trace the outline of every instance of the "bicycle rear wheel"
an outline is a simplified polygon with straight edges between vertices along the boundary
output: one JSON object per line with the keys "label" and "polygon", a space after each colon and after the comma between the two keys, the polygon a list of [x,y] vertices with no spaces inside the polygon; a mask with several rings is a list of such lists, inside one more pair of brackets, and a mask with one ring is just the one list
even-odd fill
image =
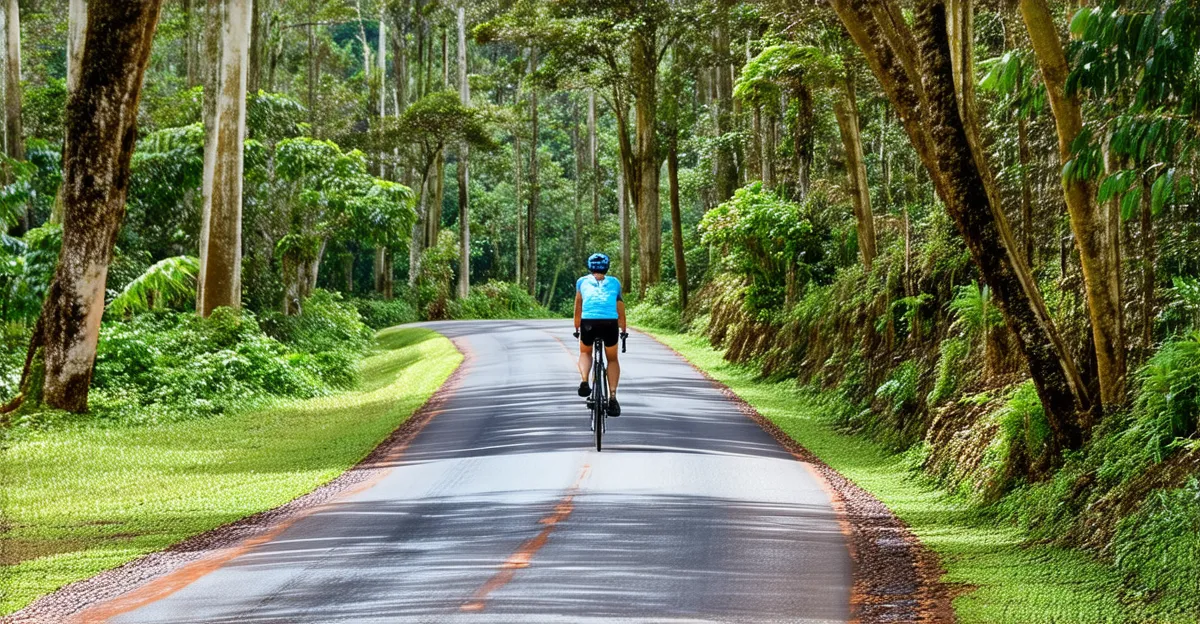
{"label": "bicycle rear wheel", "polygon": [[602,357],[596,355],[596,361],[593,367],[594,372],[592,422],[594,434],[596,452],[602,451],[602,440],[604,429],[604,417],[607,404],[606,391],[606,377],[605,364]]}

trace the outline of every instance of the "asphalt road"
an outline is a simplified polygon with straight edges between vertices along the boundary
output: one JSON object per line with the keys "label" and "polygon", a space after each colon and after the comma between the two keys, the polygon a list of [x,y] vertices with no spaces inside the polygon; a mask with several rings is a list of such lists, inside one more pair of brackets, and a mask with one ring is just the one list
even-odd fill
{"label": "asphalt road", "polygon": [[852,560],[827,495],[807,469],[678,356],[645,336],[634,334],[623,358],[622,417],[610,420],[603,453],[595,453],[584,401],[576,396],[575,348],[568,321],[431,323],[427,325],[468,347],[467,371],[442,411],[419,433],[395,467],[370,488],[335,499],[282,532],[160,600],[114,618],[114,622],[581,622],[594,621],[845,622],[849,617]]}

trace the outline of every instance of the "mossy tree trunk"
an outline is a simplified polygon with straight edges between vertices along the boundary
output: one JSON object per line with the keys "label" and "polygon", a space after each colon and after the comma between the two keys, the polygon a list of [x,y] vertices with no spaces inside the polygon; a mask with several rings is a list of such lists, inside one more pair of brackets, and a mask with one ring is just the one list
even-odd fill
{"label": "mossy tree trunk", "polygon": [[[457,171],[458,193],[459,225],[460,232],[459,249],[460,258],[459,262],[458,296],[463,299],[468,296],[470,288],[470,236],[469,185],[469,147],[464,141],[459,148]],[[460,100],[463,106],[470,106],[470,87],[468,81],[465,7],[460,6],[457,10],[457,57]]]}
{"label": "mossy tree trunk", "polygon": [[679,290],[680,304],[681,311],[686,310],[688,302],[688,281],[681,214],[679,180],[678,143],[677,130],[674,130],[671,136],[667,159],[668,185],[671,217],[672,237],[677,282]]}
{"label": "mossy tree trunk", "polygon": [[848,80],[841,92],[841,99],[835,102],[834,109],[846,158],[848,193],[851,197],[856,223],[858,245],[865,270],[870,273],[877,252],[875,228],[861,135],[859,112],[854,84]]}
{"label": "mossy tree trunk", "polygon": [[65,117],[66,133],[63,163],[64,211],[62,251],[35,332],[23,381],[24,396],[30,396],[31,370],[42,370],[41,401],[50,407],[76,412],[86,411],[104,301],[105,284],[114,243],[124,215],[142,84],[161,7],[161,0],[93,0],[89,1],[87,36],[81,58],[78,89],[69,96]]}
{"label": "mossy tree trunk", "polygon": [[[1051,451],[1079,447],[1084,439],[1079,414],[1092,410],[1093,402],[1075,361],[1059,335],[1038,288],[1014,240],[1000,206],[989,191],[990,174],[983,154],[971,137],[976,134],[963,110],[969,110],[971,91],[961,87],[972,81],[968,64],[963,82],[956,81],[956,70],[948,28],[947,3],[943,0],[920,0],[917,5],[914,35],[903,15],[898,1],[880,0],[864,3],[850,0],[830,0],[833,7],[860,49],[894,107],[915,149],[989,287],[1028,364],[1052,430]],[[958,10],[971,11],[969,2]],[[958,46],[960,53],[971,46]]]}
{"label": "mossy tree trunk", "polygon": [[[531,140],[529,163],[529,195],[526,219],[526,242],[525,247],[526,261],[525,276],[527,292],[536,298],[537,292],[537,217],[540,192],[539,171],[539,144],[538,91],[536,85],[531,84],[530,98]],[[529,72],[531,76],[537,71],[538,61],[538,51],[533,47],[530,51]]]}
{"label": "mossy tree trunk", "polygon": [[197,311],[206,318],[217,307],[241,308],[241,242],[244,139],[246,128],[246,97],[253,0],[209,0],[209,25],[205,50],[216,55],[206,58],[205,110],[206,116],[205,166],[200,244],[200,270],[197,280]]}
{"label": "mossy tree trunk", "polygon": [[[714,33],[715,79],[715,99],[717,104],[715,112],[715,131],[717,138],[733,131],[733,79],[730,54],[730,37],[728,19],[729,11],[734,3],[730,0],[721,0],[719,15],[721,16]],[[739,177],[735,155],[732,146],[726,143],[721,143],[715,158],[715,203],[724,202],[732,196],[737,187]]]}
{"label": "mossy tree trunk", "polygon": [[[1094,184],[1073,176],[1063,179],[1064,193],[1084,279],[1095,350],[1101,402],[1106,406],[1123,404],[1125,400],[1126,370],[1126,350],[1122,300],[1119,207],[1116,203],[1106,204],[1096,201]],[[1020,0],[1019,7],[1024,18],[1054,116],[1059,142],[1060,166],[1073,158],[1072,146],[1083,129],[1081,104],[1077,95],[1069,93],[1066,85],[1069,67],[1062,44],[1046,0]]]}
{"label": "mossy tree trunk", "polygon": [[[5,155],[14,160],[25,160],[25,148],[21,108],[22,104],[21,63],[21,25],[18,0],[0,0],[4,2],[3,23],[2,28],[5,40],[4,50],[5,56],[4,62],[5,122]],[[30,228],[28,208],[21,212],[18,233],[22,233]],[[11,182],[10,172],[4,171],[5,182]]]}
{"label": "mossy tree trunk", "polygon": [[592,193],[592,202],[593,224],[600,225],[599,182],[599,168],[597,154],[596,109],[596,95],[594,90],[589,90],[587,125],[590,180],[590,185]]}
{"label": "mossy tree trunk", "polygon": [[644,294],[647,288],[661,281],[662,218],[659,194],[660,166],[657,121],[658,100],[657,81],[659,59],[657,45],[658,40],[653,23],[645,23],[632,39],[631,70],[635,80],[635,122],[637,149],[636,160],[638,189],[634,206],[636,213],[639,250],[639,290]]}
{"label": "mossy tree trunk", "polygon": [[[70,0],[68,8],[68,30],[66,64],[66,80],[68,97],[77,88],[79,80],[79,66],[81,61],[87,23],[87,0]],[[57,191],[49,220],[53,224],[61,225],[63,216],[63,189],[61,185]],[[185,5],[185,11],[190,12],[190,5]]]}

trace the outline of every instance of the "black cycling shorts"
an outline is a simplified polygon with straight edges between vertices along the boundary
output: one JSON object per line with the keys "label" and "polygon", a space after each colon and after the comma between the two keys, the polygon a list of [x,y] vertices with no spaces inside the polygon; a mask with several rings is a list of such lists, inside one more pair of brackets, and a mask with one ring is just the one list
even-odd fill
{"label": "black cycling shorts", "polygon": [[615,347],[619,338],[619,330],[618,321],[614,319],[582,319],[581,324],[581,335],[580,339],[583,344],[588,346],[593,345],[597,337],[603,340],[606,347]]}

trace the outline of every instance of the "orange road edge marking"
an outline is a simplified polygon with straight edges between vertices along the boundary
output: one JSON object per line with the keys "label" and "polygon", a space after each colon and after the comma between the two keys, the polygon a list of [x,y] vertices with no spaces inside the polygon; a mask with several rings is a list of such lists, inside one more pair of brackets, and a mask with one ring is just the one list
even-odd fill
{"label": "orange road edge marking", "polygon": [[526,541],[501,565],[499,570],[475,592],[471,599],[460,607],[461,612],[478,612],[484,610],[490,594],[511,582],[517,571],[530,566],[534,556],[547,542],[557,524],[565,520],[574,509],[573,500],[582,482],[590,470],[590,465],[584,465],[578,478],[551,514],[539,520],[540,524],[546,525],[538,535]]}
{"label": "orange road edge marking", "polygon": [[[222,567],[231,560],[244,554],[255,547],[275,539],[297,522],[333,505],[339,500],[353,496],[373,487],[392,471],[386,468],[369,478],[336,494],[334,499],[302,511],[263,534],[248,539],[235,546],[219,550],[214,554],[195,561],[113,599],[84,609],[65,622],[85,624],[100,623],[163,599]],[[416,436],[431,420],[442,412],[438,410],[430,413],[406,441],[379,460],[389,463],[402,455]]]}
{"label": "orange road edge marking", "polygon": [[300,510],[265,533],[245,540],[233,546],[219,550],[145,583],[119,596],[88,606],[63,620],[64,624],[84,624],[101,623],[165,598],[196,581],[257,546],[273,540],[299,521],[348,497],[354,496],[375,486],[394,469],[391,464],[400,459],[425,427],[442,413],[442,409],[428,409],[455,392],[463,374],[469,371],[473,354],[466,341],[451,340],[464,358],[440,388],[431,395],[423,406],[418,407],[400,427],[411,422],[414,426],[397,446],[366,465],[361,464],[351,467],[347,472],[360,468],[377,471],[367,479],[338,492],[329,500],[309,508]]}

